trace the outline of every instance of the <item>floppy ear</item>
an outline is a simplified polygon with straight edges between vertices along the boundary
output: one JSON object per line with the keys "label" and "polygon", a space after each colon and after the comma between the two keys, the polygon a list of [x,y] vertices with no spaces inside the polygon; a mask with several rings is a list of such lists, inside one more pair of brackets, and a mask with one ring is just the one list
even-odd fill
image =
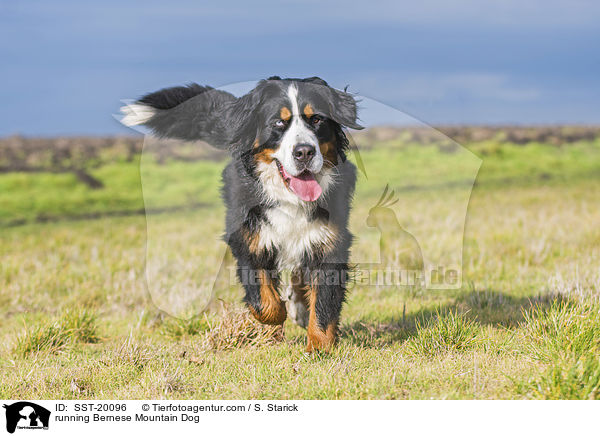
{"label": "floppy ear", "polygon": [[134,103],[120,108],[124,115],[121,122],[128,126],[143,125],[148,127],[158,136],[186,140],[203,140],[218,148],[227,148],[230,138],[227,120],[227,114],[231,106],[237,99],[232,94],[209,87],[204,87],[194,83],[186,86],[167,88],[146,95]]}
{"label": "floppy ear", "polygon": [[338,123],[346,127],[358,130],[365,128],[357,123],[357,104],[355,99],[351,94],[331,88],[332,93],[332,97],[330,110],[332,119]]}

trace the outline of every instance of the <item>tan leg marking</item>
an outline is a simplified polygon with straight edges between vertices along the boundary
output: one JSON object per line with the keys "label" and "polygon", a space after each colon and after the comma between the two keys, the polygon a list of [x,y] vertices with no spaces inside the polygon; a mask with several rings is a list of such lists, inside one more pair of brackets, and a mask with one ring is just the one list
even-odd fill
{"label": "tan leg marking", "polygon": [[278,325],[283,324],[287,316],[285,305],[281,300],[271,280],[265,271],[259,271],[261,306],[261,310],[259,314],[252,306],[249,306],[251,312],[258,321],[265,324]]}
{"label": "tan leg marking", "polygon": [[319,325],[317,320],[315,307],[316,303],[316,295],[317,291],[315,287],[311,287],[309,294],[309,304],[310,312],[307,333],[307,341],[306,352],[311,353],[314,351],[323,351],[327,352],[331,351],[337,340],[337,335],[338,325],[337,321],[331,323],[323,330]]}

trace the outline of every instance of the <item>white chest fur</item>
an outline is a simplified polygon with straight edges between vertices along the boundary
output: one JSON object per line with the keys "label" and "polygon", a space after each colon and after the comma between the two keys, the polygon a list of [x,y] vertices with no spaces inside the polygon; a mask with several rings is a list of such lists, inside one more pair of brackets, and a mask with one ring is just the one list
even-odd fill
{"label": "white chest fur", "polygon": [[263,225],[260,231],[259,247],[268,249],[273,248],[277,249],[278,254],[277,259],[279,270],[293,270],[299,267],[305,254],[310,254],[317,250],[329,247],[334,243],[336,235],[335,229],[325,221],[311,219],[313,208],[304,205],[285,203],[274,208],[269,209],[266,213],[267,221]]}

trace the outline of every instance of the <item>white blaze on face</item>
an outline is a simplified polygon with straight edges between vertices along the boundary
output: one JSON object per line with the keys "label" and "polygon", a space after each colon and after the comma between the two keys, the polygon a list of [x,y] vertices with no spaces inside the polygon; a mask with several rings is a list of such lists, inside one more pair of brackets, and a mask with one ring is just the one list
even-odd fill
{"label": "white blaze on face", "polygon": [[314,146],[316,152],[307,169],[313,173],[319,173],[323,165],[323,157],[320,151],[318,140],[313,131],[308,128],[301,115],[298,102],[298,91],[295,84],[290,84],[287,94],[291,105],[292,113],[290,124],[281,141],[279,148],[273,155],[283,166],[287,173],[293,176],[297,176],[301,173],[296,166],[293,154],[294,147],[299,144],[308,144]]}

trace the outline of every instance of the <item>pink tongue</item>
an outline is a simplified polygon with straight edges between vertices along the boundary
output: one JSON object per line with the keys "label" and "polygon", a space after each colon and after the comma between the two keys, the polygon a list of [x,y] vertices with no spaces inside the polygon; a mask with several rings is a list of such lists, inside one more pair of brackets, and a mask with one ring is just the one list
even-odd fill
{"label": "pink tongue", "polygon": [[289,186],[294,193],[304,201],[314,201],[318,199],[322,193],[322,189],[315,179],[312,173],[305,172],[296,177],[290,175],[286,173],[285,175],[289,178]]}

